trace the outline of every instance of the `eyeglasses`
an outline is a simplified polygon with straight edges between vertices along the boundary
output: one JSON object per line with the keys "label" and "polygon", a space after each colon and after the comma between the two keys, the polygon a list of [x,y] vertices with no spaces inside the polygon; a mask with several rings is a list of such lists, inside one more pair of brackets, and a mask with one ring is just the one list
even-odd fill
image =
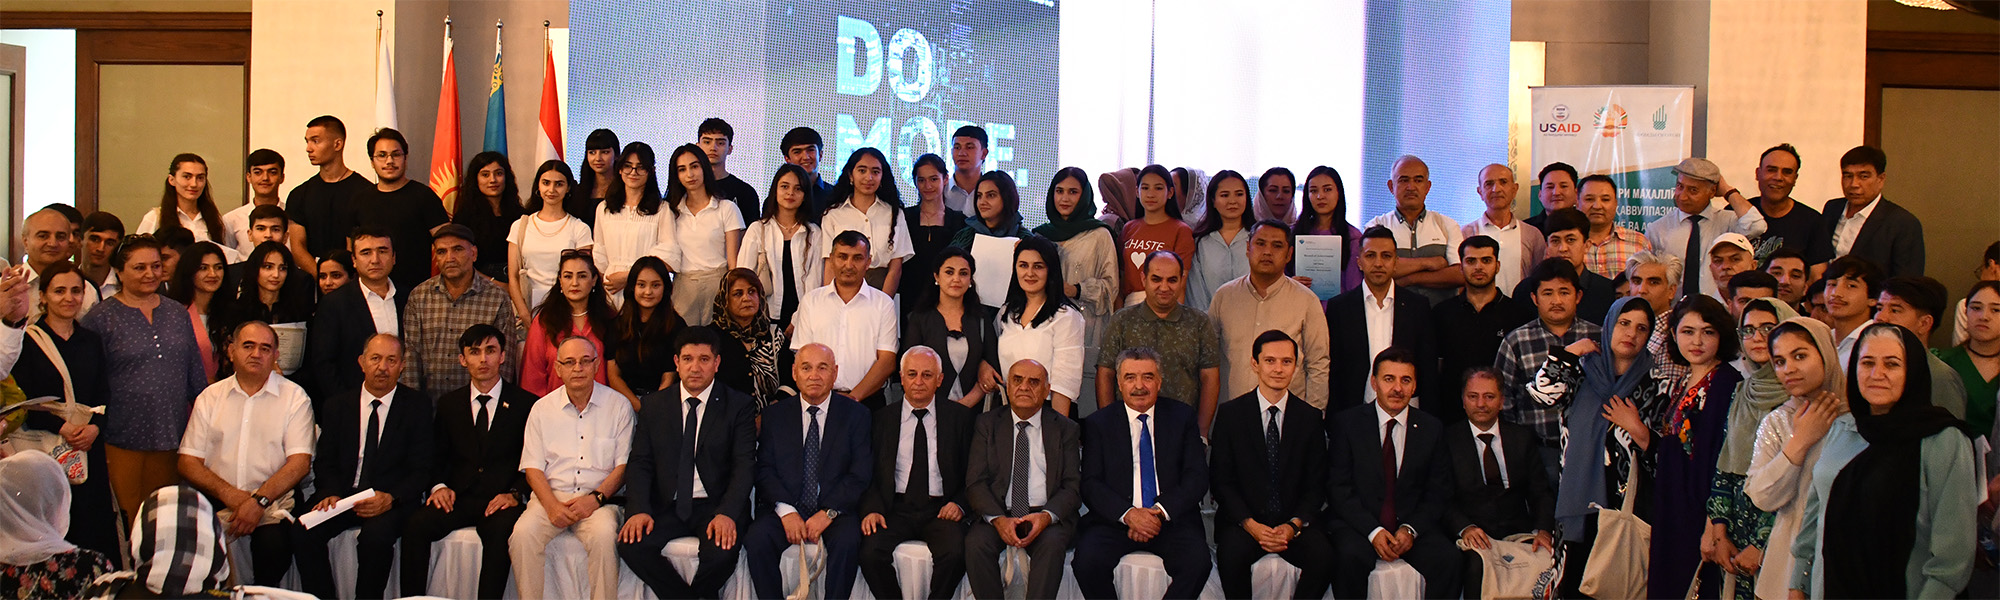
{"label": "eyeglasses", "polygon": [[406,152],[386,152],[388,153],[378,152],[371,155],[373,159],[381,160],[403,158],[406,156]]}
{"label": "eyeglasses", "polygon": [[1737,333],[1740,338],[1748,338],[1754,336],[1766,336],[1778,326],[1775,324],[1765,324],[1754,326],[1745,326],[1737,328]]}
{"label": "eyeglasses", "polygon": [[556,361],[557,365],[565,368],[582,367],[588,368],[596,364],[598,359],[594,357],[586,357],[582,358],[564,359]]}
{"label": "eyeglasses", "polygon": [[644,165],[628,164],[623,164],[618,167],[620,172],[646,172],[652,170]]}

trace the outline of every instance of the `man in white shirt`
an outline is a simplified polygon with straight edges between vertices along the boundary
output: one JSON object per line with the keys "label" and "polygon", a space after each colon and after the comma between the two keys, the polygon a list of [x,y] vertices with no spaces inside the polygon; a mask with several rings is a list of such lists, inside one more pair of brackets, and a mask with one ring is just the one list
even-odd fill
{"label": "man in white shirt", "polygon": [[549,543],[565,530],[572,532],[587,550],[588,597],[597,600],[606,600],[616,596],[619,567],[616,545],[621,516],[618,508],[605,504],[623,486],[635,422],[630,402],[616,391],[593,380],[600,358],[590,339],[571,336],[559,343],[555,368],[564,386],[540,398],[531,410],[525,431],[520,467],[525,472],[533,500],[517,522],[508,543],[519,597],[525,600],[545,597],[545,558]]}
{"label": "man in white shirt", "polygon": [[[1496,281],[1499,289],[1512,290],[1543,255],[1544,234],[1538,227],[1514,217],[1515,195],[1520,188],[1510,167],[1495,163],[1482,168],[1479,174],[1479,192],[1486,208],[1480,218],[1462,228],[1461,239],[1477,235],[1485,235],[1500,243]],[[1549,213],[1569,206],[1551,208],[1543,213],[1544,223]]]}
{"label": "man in white shirt", "polygon": [[1405,155],[1394,161],[1387,187],[1396,200],[1396,209],[1372,219],[1362,226],[1363,230],[1380,225],[1394,233],[1399,261],[1393,274],[1398,284],[1420,292],[1435,302],[1451,297],[1463,283],[1463,274],[1457,267],[1457,247],[1462,240],[1462,227],[1450,217],[1427,210],[1426,202],[1432,183],[1427,164],[1417,157]]}
{"label": "man in white shirt", "polygon": [[[1736,233],[1748,238],[1758,238],[1766,232],[1767,224],[1762,215],[1738,189],[1728,184],[1717,166],[1704,158],[1688,158],[1673,169],[1678,178],[1674,191],[1676,209],[1647,225],[1646,236],[1654,251],[1667,253],[1682,259],[1684,267],[1681,289],[1684,294],[1702,293],[1720,299],[1719,287],[1713,279],[1702,276],[1708,272],[1707,250],[1723,233]],[[1724,200],[1723,205],[1713,202],[1718,197]]]}
{"label": "man in white shirt", "polygon": [[1840,257],[1828,263],[1825,269],[1823,297],[1830,326],[1842,366],[1851,370],[1852,350],[1861,331],[1875,322],[1873,318],[1884,276],[1880,267],[1857,257]]}
{"label": "man in white shirt", "polygon": [[979,416],[975,424],[967,473],[966,505],[985,525],[976,523],[966,537],[966,574],[974,596],[983,599],[999,599],[1003,591],[1000,562],[1004,549],[1021,548],[1028,555],[1026,591],[1029,598],[1056,598],[1064,570],[1063,557],[1076,531],[1081,500],[1080,459],[1080,430],[1076,422],[1043,407],[1052,395],[1047,368],[1034,360],[1022,359],[1009,368],[1007,382],[1008,410],[990,411]]}
{"label": "man in white shirt", "polygon": [[1195,598],[1209,578],[1212,563],[1198,504],[1210,488],[1206,445],[1201,439],[1194,407],[1178,402],[1159,402],[1161,382],[1159,354],[1144,346],[1125,349],[1116,359],[1118,386],[1124,404],[1099,409],[1086,419],[1082,470],[1084,503],[1089,507],[1093,525],[1083,530],[1074,553],[1071,570],[1085,598],[1115,598],[1112,571],[1125,555],[1143,550],[1159,556],[1171,581],[1165,593],[1166,598]]}
{"label": "man in white shirt", "polygon": [[940,600],[952,598],[965,571],[965,489],[968,446],[972,438],[973,414],[962,403],[941,400],[942,366],[937,351],[918,344],[904,354],[901,376],[905,401],[877,410],[873,420],[875,478],[861,500],[863,540],[859,551],[862,575],[876,598],[893,598],[902,595],[893,556],[898,545],[905,541],[924,541],[931,550],[933,566],[929,598]]}
{"label": "man in white shirt", "polygon": [[[23,261],[28,269],[26,284],[27,303],[30,322],[38,317],[44,311],[40,305],[39,274],[50,265],[56,262],[70,260],[79,241],[73,237],[73,231],[66,217],[52,208],[44,208],[29,215],[23,222],[20,236],[26,255]],[[88,312],[101,298],[96,285],[86,285],[84,299],[79,316]]]}
{"label": "man in white shirt", "polygon": [[276,587],[292,564],[292,531],[285,521],[297,503],[292,491],[311,468],[315,442],[314,421],[310,400],[300,386],[273,372],[278,352],[276,334],[264,323],[253,321],[237,326],[226,349],[234,370],[233,375],[209,386],[197,396],[179,451],[178,470],[183,478],[221,505],[218,517],[230,537],[250,536],[253,561],[252,583]]}
{"label": "man in white shirt", "polygon": [[390,235],[385,229],[359,226],[349,238],[357,279],[322,298],[313,316],[304,367],[309,376],[308,383],[317,398],[326,397],[337,391],[359,387],[362,377],[354,361],[370,336],[380,333],[400,334],[401,315],[407,297],[395,285],[390,277],[398,258]]}
{"label": "man in white shirt", "polygon": [[808,291],[801,296],[790,343],[793,350],[800,350],[811,344],[824,344],[833,351],[841,373],[834,383],[834,390],[858,400],[871,411],[882,407],[885,401],[882,392],[895,368],[899,323],[894,299],[864,282],[873,242],[859,232],[847,231],[833,238],[828,259],[833,284]]}
{"label": "man in white shirt", "polygon": [[[252,212],[261,206],[274,206],[282,210],[287,204],[277,193],[285,178],[282,154],[270,149],[260,149],[248,154],[245,163],[246,169],[245,180],[251,195],[250,201],[222,215],[221,219],[226,236],[223,246],[245,256],[262,240],[252,234],[255,224]],[[286,219],[275,237],[267,235],[263,238],[286,243],[294,260],[302,268],[312,270],[313,257],[306,247],[304,227]]]}

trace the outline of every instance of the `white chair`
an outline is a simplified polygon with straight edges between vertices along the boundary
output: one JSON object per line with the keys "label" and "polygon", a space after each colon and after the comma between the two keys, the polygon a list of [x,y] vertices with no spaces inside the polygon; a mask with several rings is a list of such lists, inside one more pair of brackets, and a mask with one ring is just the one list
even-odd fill
{"label": "white chair", "polygon": [[[341,533],[328,542],[328,556],[336,589],[337,600],[352,600],[358,569],[357,547],[359,528],[352,528]],[[232,570],[240,583],[249,584],[253,571],[253,555],[249,538],[241,537],[230,541],[228,547],[231,556]],[[389,596],[400,596],[399,559],[393,558],[387,586],[384,591]],[[291,590],[299,590],[301,586],[298,571],[295,564],[286,574],[279,587]]]}
{"label": "white chair", "polygon": [[[1164,597],[1171,580],[1164,567],[1163,560],[1156,555],[1146,552],[1134,552],[1123,557],[1113,571],[1113,583],[1119,599],[1155,599]],[[1220,600],[1225,598],[1213,569],[1199,597],[1205,600]],[[1065,581],[1065,593],[1071,586]],[[1081,598],[1080,589],[1077,597]]]}
{"label": "white chair", "polygon": [[1406,562],[1400,559],[1393,561],[1377,561],[1376,566],[1370,574],[1368,582],[1368,598],[1397,600],[1423,597],[1425,589],[1425,582],[1421,574]]}
{"label": "white chair", "polygon": [[[662,549],[662,555],[667,557],[684,579],[691,576],[698,566],[699,538],[688,536],[672,540]],[[747,570],[747,561],[739,554],[738,563],[732,575],[722,589],[720,597],[724,599],[737,600],[748,600],[754,593],[754,587],[749,580]],[[646,589],[646,598],[653,598],[652,590]]]}
{"label": "white chair", "polygon": [[[1251,579],[1251,597],[1258,599],[1278,599],[1291,598],[1297,587],[1297,581],[1302,571],[1277,554],[1267,554],[1252,565]],[[1330,589],[1323,597],[1330,600],[1333,596]]]}
{"label": "white chair", "polygon": [[[553,539],[546,549],[544,594],[546,598],[590,598],[590,587],[588,581],[588,556],[583,544],[571,531],[564,531]],[[616,597],[625,600],[645,600],[652,597],[649,589],[620,561]]]}
{"label": "white chair", "polygon": [[[431,565],[428,589],[431,596],[461,600],[475,600],[479,598],[478,585],[483,553],[483,543],[474,527],[466,527],[455,530],[433,544],[431,548]],[[511,575],[505,593],[507,599],[518,596]]]}

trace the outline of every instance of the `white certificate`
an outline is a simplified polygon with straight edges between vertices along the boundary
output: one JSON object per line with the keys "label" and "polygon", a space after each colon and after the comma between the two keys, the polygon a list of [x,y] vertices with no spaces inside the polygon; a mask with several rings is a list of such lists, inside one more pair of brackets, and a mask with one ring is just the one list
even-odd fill
{"label": "white certificate", "polygon": [[277,367],[279,371],[288,376],[294,374],[301,365],[307,342],[307,324],[303,322],[271,324],[278,342],[278,356]]}
{"label": "white certificate", "polygon": [[1295,275],[1312,278],[1311,290],[1323,301],[1342,293],[1343,259],[1345,248],[1345,240],[1343,236],[1327,235],[1298,235],[1295,259]]}
{"label": "white certificate", "polygon": [[[1013,275],[1013,253],[1020,239],[1013,237],[996,237],[975,233],[970,252],[979,267],[974,272],[974,283],[982,304],[998,309],[1006,298]],[[1061,269],[1059,259],[1049,263],[1050,269]],[[910,276],[929,276],[932,274],[914,274]]]}

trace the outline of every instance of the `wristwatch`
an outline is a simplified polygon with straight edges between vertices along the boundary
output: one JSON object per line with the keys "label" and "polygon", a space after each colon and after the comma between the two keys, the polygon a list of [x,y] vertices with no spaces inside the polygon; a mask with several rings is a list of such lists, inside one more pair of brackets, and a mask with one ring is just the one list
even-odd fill
{"label": "wristwatch", "polygon": [[833,509],[824,509],[824,511],[829,517],[829,519],[836,519],[841,515],[840,511]]}
{"label": "wristwatch", "polygon": [[251,496],[260,508],[268,508],[273,501],[273,499],[262,495],[253,491]]}
{"label": "wristwatch", "polygon": [[600,491],[593,490],[589,493],[600,506],[605,505],[608,501],[608,497]]}

